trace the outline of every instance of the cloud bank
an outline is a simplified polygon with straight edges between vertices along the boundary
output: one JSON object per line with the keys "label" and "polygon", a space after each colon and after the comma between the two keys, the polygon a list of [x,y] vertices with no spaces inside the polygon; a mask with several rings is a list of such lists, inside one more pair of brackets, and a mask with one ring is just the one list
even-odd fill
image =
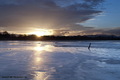
{"label": "cloud bank", "polygon": [[26,29],[35,27],[36,28],[54,29],[60,29],[65,28],[70,30],[73,29],[85,29],[87,28],[80,25],[76,25],[76,23],[81,23],[86,21],[92,18],[102,12],[102,11],[97,10],[97,8],[96,7],[104,1],[102,0],[0,0],[0,26],[12,31],[11,29],[16,30],[22,29],[22,28]]}
{"label": "cloud bank", "polygon": [[89,27],[81,25],[79,24],[93,18],[101,13],[102,13],[102,11],[98,9],[100,4],[105,1],[103,0],[0,0],[0,29],[21,33],[23,33],[31,31],[34,29],[49,29],[54,30],[54,34],[59,35],[90,35],[101,34],[116,35],[120,35],[120,30],[119,26],[118,28],[101,29],[97,29],[93,27]]}

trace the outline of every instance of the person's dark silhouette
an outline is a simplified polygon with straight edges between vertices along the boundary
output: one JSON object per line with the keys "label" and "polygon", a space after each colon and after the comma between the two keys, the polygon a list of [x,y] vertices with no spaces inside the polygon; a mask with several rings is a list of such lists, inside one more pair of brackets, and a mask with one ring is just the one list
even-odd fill
{"label": "person's dark silhouette", "polygon": [[91,44],[90,42],[88,48],[90,51]]}

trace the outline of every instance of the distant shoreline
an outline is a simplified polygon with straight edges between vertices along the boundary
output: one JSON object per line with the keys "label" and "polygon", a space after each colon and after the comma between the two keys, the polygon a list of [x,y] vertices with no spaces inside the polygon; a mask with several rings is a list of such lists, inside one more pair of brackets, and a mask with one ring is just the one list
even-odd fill
{"label": "distant shoreline", "polygon": [[3,40],[1,41],[12,40],[27,41],[78,41],[82,40],[80,41],[87,40],[120,40],[120,36],[112,35],[85,35],[81,36],[83,35],[73,36],[57,36],[53,35],[47,36],[41,36],[39,37],[35,35],[29,35],[23,34],[25,35],[19,34],[11,34],[6,31],[5,32],[1,32],[0,35],[0,41]]}
{"label": "distant shoreline", "polygon": [[50,42],[57,41],[59,42],[60,41],[66,42],[67,41],[67,42],[74,41],[120,41],[120,40],[4,40],[0,40],[0,42],[3,41],[44,41],[45,42],[50,41],[48,42],[52,41]]}

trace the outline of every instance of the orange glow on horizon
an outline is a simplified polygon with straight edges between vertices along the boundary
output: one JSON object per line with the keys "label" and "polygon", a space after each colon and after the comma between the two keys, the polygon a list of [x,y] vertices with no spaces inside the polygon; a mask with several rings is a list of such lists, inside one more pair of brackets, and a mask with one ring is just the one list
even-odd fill
{"label": "orange glow on horizon", "polygon": [[31,32],[27,34],[33,34],[39,37],[42,36],[48,35],[52,35],[53,33],[53,31],[49,30],[41,29],[36,30],[38,31]]}

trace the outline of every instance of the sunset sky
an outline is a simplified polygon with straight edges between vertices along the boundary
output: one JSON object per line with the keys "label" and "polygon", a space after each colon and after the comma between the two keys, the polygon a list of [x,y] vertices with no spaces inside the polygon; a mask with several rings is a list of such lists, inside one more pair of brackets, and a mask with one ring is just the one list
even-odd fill
{"label": "sunset sky", "polygon": [[0,0],[0,31],[7,31],[11,33],[26,34],[37,34],[42,35],[40,34],[47,35],[92,35],[100,34],[113,35],[120,35],[120,0]]}

